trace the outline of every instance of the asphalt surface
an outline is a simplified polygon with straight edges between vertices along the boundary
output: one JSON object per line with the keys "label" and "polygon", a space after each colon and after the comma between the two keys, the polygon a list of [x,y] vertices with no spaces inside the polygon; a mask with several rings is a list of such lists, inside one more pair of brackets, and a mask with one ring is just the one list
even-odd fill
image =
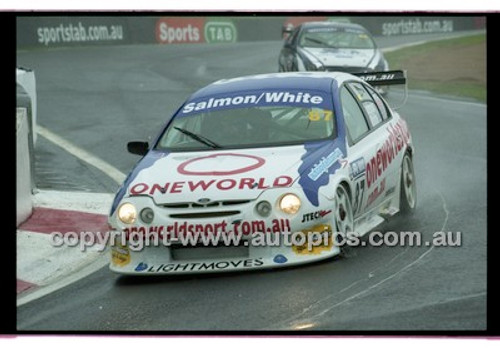
{"label": "asphalt surface", "polygon": [[[119,276],[104,268],[89,276],[58,291],[19,307],[17,313],[17,330],[91,330],[337,330],[362,332],[374,330],[396,331],[401,330],[486,330],[486,105],[410,91],[407,103],[399,111],[408,121],[417,151],[414,159],[418,189],[418,209],[410,219],[393,219],[378,229],[384,231],[419,231],[427,241],[438,231],[461,232],[462,245],[455,247],[361,247],[349,249],[346,256],[308,265],[278,270],[208,275],[157,277],[152,278]],[[190,93],[216,79],[276,71],[280,42],[257,42],[232,45],[203,45],[95,47],[17,52],[18,63],[36,70],[40,124],[126,173],[139,158],[125,152],[126,142],[155,136],[158,129]],[[37,175],[37,184],[49,188],[103,192],[113,192],[118,186],[105,175],[66,154],[42,138],[37,145],[37,168],[51,168]],[[399,99],[399,93],[393,90],[390,99]],[[382,45],[391,46],[388,38]],[[57,174],[62,180],[53,180]]]}

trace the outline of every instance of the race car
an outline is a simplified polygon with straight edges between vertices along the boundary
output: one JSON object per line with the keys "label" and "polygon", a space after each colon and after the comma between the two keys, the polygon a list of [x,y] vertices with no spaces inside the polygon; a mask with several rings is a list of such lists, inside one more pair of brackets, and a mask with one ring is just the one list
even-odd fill
{"label": "race car", "polygon": [[326,21],[324,22],[306,22],[294,28],[290,28],[291,32],[285,41],[279,56],[279,72],[298,71],[339,71],[351,73],[357,73],[390,70],[386,60],[370,34],[363,26],[351,23]]}
{"label": "race car", "polygon": [[397,212],[410,213],[416,208],[416,188],[413,160],[414,151],[411,135],[406,122],[375,90],[373,86],[406,82],[405,71],[355,75],[342,72],[299,72],[256,75],[217,81],[199,90],[186,100],[168,121],[152,143],[136,141],[127,143],[129,152],[143,156],[130,173],[117,193],[110,211],[109,224],[115,236],[111,249],[110,270],[124,274],[151,275],[234,271],[290,266],[329,258],[339,254],[349,233],[361,237]]}

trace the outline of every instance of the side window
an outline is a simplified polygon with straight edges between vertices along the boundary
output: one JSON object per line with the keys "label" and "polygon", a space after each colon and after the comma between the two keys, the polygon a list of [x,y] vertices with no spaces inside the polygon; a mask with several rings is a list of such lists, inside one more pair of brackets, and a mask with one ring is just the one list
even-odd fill
{"label": "side window", "polygon": [[382,116],[382,120],[387,120],[391,116],[388,110],[386,105],[380,96],[372,89],[368,87],[367,88],[367,89],[375,102]]}
{"label": "side window", "polygon": [[376,126],[382,122],[382,116],[375,102],[372,98],[370,94],[362,84],[358,83],[351,83],[350,85],[355,93],[356,97],[361,104],[364,109],[372,127]]}
{"label": "side window", "polygon": [[340,94],[342,107],[344,118],[346,124],[347,130],[353,142],[355,142],[368,132],[369,128],[365,118],[362,111],[359,106],[352,94],[346,89],[348,88],[343,87]]}

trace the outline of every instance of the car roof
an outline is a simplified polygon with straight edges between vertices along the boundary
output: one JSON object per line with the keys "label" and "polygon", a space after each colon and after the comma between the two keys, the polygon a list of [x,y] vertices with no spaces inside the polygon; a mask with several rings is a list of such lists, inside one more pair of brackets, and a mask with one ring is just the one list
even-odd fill
{"label": "car roof", "polygon": [[359,29],[368,32],[366,28],[361,25],[354,23],[339,22],[331,21],[318,21],[314,22],[305,22],[300,25],[300,27],[305,28],[314,28],[329,27],[342,28],[355,29]]}
{"label": "car roof", "polygon": [[350,74],[341,72],[281,72],[283,73],[264,74],[252,75],[217,81],[195,92],[189,99],[205,98],[209,96],[233,93],[243,91],[292,89],[319,90],[329,93],[331,89],[332,82],[336,80],[339,84],[346,80],[362,80]]}

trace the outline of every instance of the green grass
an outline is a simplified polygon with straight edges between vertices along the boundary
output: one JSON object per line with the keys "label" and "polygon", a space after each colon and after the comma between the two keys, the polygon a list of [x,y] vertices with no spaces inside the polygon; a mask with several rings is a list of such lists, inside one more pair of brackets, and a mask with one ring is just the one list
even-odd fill
{"label": "green grass", "polygon": [[[436,56],[445,50],[452,48],[460,48],[485,42],[486,38],[485,34],[480,34],[458,38],[435,41],[398,50],[392,52],[388,52],[384,54],[388,62],[391,69],[405,69],[405,62],[419,56],[426,56],[431,55]],[[460,97],[473,98],[486,103],[486,85],[479,84],[476,82],[469,83],[465,81],[443,82],[419,80],[413,80],[409,79],[408,88],[426,90],[442,94],[446,94]]]}

